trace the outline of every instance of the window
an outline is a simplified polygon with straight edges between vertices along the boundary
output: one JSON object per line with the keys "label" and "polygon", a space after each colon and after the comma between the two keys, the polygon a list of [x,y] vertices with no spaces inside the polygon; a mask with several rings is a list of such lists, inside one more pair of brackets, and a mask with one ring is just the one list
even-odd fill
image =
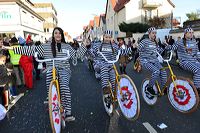
{"label": "window", "polygon": [[47,32],[49,32],[49,28],[47,28]]}
{"label": "window", "polygon": [[152,18],[152,10],[145,10],[145,22],[149,21],[148,20]]}
{"label": "window", "polygon": [[46,28],[44,28],[44,32],[46,32]]}

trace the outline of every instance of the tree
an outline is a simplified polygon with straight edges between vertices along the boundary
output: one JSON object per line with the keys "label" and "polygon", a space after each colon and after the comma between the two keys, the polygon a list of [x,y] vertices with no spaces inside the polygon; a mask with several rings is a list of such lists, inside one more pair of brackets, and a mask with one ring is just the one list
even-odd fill
{"label": "tree", "polygon": [[165,19],[163,18],[155,17],[151,19],[148,21],[148,24],[156,28],[164,28],[166,23]]}
{"label": "tree", "polygon": [[195,12],[187,13],[186,16],[188,17],[188,21],[190,21],[200,19],[200,14],[197,12],[199,11]]}

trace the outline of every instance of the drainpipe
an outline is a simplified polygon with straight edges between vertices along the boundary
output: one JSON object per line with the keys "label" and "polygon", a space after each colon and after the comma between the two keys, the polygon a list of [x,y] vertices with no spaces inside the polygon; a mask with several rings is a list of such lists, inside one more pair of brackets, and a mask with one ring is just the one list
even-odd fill
{"label": "drainpipe", "polygon": [[171,9],[171,31],[173,28],[173,11]]}

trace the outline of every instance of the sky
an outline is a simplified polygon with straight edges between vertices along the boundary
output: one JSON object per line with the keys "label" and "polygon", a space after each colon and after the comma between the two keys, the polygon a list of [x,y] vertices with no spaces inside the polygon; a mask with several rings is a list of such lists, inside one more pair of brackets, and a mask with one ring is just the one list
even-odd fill
{"label": "sky", "polygon": [[[62,28],[62,29],[70,34],[73,38],[79,35],[83,30],[83,26],[88,25],[89,21],[93,19],[95,15],[99,15],[103,13],[105,13],[106,7],[106,1],[108,0],[30,0],[34,3],[35,2],[49,2],[53,3],[53,4],[56,9],[58,13],[58,26]],[[197,9],[200,9],[200,0],[171,0],[174,4],[176,6],[174,10],[174,17],[181,17],[181,23],[183,23],[187,18],[185,14],[188,13],[193,12],[191,11],[196,12]]]}

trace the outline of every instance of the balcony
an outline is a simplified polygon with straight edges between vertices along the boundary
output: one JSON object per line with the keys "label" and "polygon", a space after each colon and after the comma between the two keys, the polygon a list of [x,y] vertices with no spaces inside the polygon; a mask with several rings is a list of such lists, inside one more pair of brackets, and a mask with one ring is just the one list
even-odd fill
{"label": "balcony", "polygon": [[162,5],[161,2],[161,0],[143,0],[143,8],[151,8],[152,9],[157,8]]}

